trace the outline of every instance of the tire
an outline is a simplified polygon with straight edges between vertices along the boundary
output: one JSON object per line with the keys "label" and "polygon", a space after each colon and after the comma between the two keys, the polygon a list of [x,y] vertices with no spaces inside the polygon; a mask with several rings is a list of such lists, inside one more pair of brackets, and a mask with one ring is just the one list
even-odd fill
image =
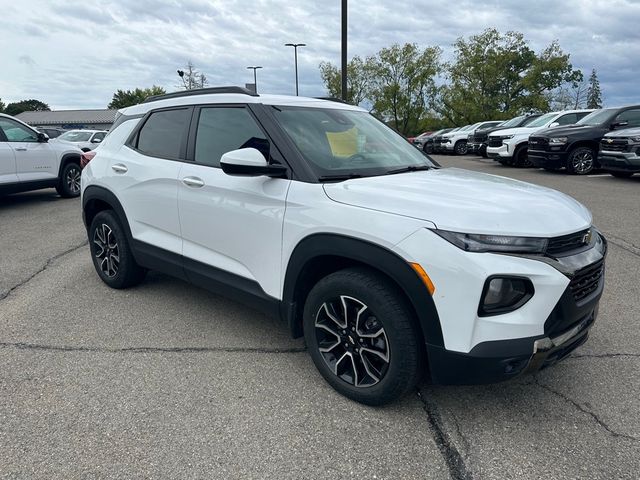
{"label": "tire", "polygon": [[593,149],[589,147],[577,147],[570,152],[566,162],[566,168],[568,173],[575,175],[586,175],[592,172],[595,167],[595,153]]}
{"label": "tire", "polygon": [[428,154],[432,154],[433,152],[433,144],[427,143],[426,142],[423,148],[423,151]]}
{"label": "tire", "polygon": [[462,140],[459,140],[454,146],[454,154],[459,155],[464,155],[466,154],[468,150],[468,146],[466,141]]}
{"label": "tire", "polygon": [[487,155],[486,147],[482,148],[482,146],[479,151],[479,153],[484,159],[488,158],[488,153]]}
{"label": "tire", "polygon": [[62,170],[58,185],[55,187],[59,195],[64,198],[68,198],[79,197],[81,190],[80,182],[81,174],[81,168],[79,164],[74,162],[70,162],[65,165]]}
{"label": "tire", "polygon": [[531,167],[532,163],[528,159],[528,147],[524,146],[519,146],[516,150],[514,154],[514,166],[520,168],[524,168]]}
{"label": "tire", "polygon": [[89,245],[94,266],[100,278],[110,287],[116,289],[124,289],[139,284],[145,277],[147,271],[136,263],[126,237],[124,230],[113,211],[107,210],[98,213],[91,223],[89,230]]}
{"label": "tire", "polygon": [[542,168],[546,171],[553,172],[557,172],[559,169],[559,167],[544,167]]}
{"label": "tire", "polygon": [[502,165],[505,166],[513,166],[513,162],[512,158],[500,158],[496,160]]}
{"label": "tire", "polygon": [[615,177],[620,178],[629,178],[634,175],[635,172],[629,172],[613,171],[609,171],[606,173],[608,173]]}
{"label": "tire", "polygon": [[[396,286],[385,277],[374,271],[364,268],[350,268],[333,273],[319,281],[313,288],[306,299],[303,319],[305,340],[314,364],[325,379],[336,391],[348,398],[367,405],[382,405],[396,400],[416,385],[420,378],[421,356],[421,336],[418,331],[411,311]],[[367,317],[357,323],[358,312]]]}

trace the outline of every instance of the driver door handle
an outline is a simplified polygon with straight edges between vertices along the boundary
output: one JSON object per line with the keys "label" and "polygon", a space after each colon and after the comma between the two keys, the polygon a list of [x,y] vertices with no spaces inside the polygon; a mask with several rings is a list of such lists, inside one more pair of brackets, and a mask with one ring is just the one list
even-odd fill
{"label": "driver door handle", "polygon": [[197,188],[203,187],[205,184],[203,180],[197,177],[186,177],[182,179],[182,182],[186,185],[190,187]]}
{"label": "driver door handle", "polygon": [[16,146],[15,151],[27,151],[27,148],[25,147],[17,147]]}
{"label": "driver door handle", "polygon": [[128,169],[125,165],[121,164],[115,164],[111,167],[114,172],[122,174],[126,173],[128,170]]}

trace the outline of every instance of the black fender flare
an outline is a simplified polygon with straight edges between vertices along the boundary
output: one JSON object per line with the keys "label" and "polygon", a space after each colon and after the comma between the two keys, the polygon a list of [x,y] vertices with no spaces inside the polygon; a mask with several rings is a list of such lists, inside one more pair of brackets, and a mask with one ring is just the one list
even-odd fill
{"label": "black fender flare", "polygon": [[65,153],[60,160],[58,174],[58,179],[61,179],[63,170],[65,166],[69,163],[74,162],[80,165],[81,153]]}
{"label": "black fender flare", "polygon": [[82,197],[82,204],[83,220],[86,228],[88,231],[91,221],[86,215],[91,213],[91,203],[97,200],[98,201],[107,204],[116,214],[122,226],[124,227],[127,240],[132,243],[133,238],[127,217],[119,199],[112,192],[105,188],[100,186],[90,185],[84,191]]}
{"label": "black fender flare", "polygon": [[286,319],[294,337],[299,336],[301,331],[299,310],[295,304],[301,300],[296,298],[296,287],[306,265],[315,258],[325,256],[340,257],[366,265],[381,272],[395,282],[407,297],[417,316],[425,344],[444,347],[442,330],[437,310],[432,297],[422,281],[407,261],[389,249],[364,240],[338,234],[313,234],[300,241],[292,253],[287,266],[284,283],[281,316]]}

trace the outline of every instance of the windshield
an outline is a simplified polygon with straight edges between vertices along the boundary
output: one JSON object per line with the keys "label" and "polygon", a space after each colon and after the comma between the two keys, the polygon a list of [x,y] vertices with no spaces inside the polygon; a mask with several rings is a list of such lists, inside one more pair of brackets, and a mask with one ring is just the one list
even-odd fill
{"label": "windshield", "polygon": [[515,127],[519,125],[521,121],[526,117],[524,116],[520,116],[514,118],[499,125],[501,127]]}
{"label": "windshield", "polygon": [[526,125],[526,127],[543,127],[558,115],[557,113],[550,113],[543,115],[532,122]]}
{"label": "windshield", "polygon": [[69,131],[64,134],[59,136],[59,139],[71,142],[84,142],[89,141],[92,134],[91,132],[75,131]]}
{"label": "windshield", "polygon": [[371,176],[385,174],[402,167],[435,167],[428,157],[398,134],[367,112],[337,109],[279,106],[273,108],[277,120],[319,177],[341,175]]}
{"label": "windshield", "polygon": [[615,109],[601,109],[590,113],[577,122],[577,124],[582,125],[596,126],[605,123],[607,123],[616,111]]}

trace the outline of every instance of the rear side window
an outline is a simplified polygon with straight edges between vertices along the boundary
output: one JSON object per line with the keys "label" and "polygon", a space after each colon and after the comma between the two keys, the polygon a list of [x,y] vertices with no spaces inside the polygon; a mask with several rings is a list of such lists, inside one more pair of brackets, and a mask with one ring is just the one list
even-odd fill
{"label": "rear side window", "polygon": [[195,145],[195,159],[196,163],[208,166],[219,167],[222,155],[230,151],[243,148],[255,148],[262,152],[266,159],[269,160],[269,143],[261,129],[246,108],[218,107],[207,107],[201,109],[197,129]]}
{"label": "rear side window", "polygon": [[188,124],[190,116],[190,109],[178,109],[159,111],[151,114],[139,132],[136,146],[139,151],[147,155],[164,158],[175,159],[179,159],[180,157],[184,133]]}
{"label": "rear side window", "polygon": [[576,123],[578,119],[578,117],[575,112],[570,114],[564,115],[558,118],[556,121],[559,125],[568,125]]}
{"label": "rear side window", "polygon": [[592,112],[582,112],[577,114],[577,119],[580,120],[590,114]]}

